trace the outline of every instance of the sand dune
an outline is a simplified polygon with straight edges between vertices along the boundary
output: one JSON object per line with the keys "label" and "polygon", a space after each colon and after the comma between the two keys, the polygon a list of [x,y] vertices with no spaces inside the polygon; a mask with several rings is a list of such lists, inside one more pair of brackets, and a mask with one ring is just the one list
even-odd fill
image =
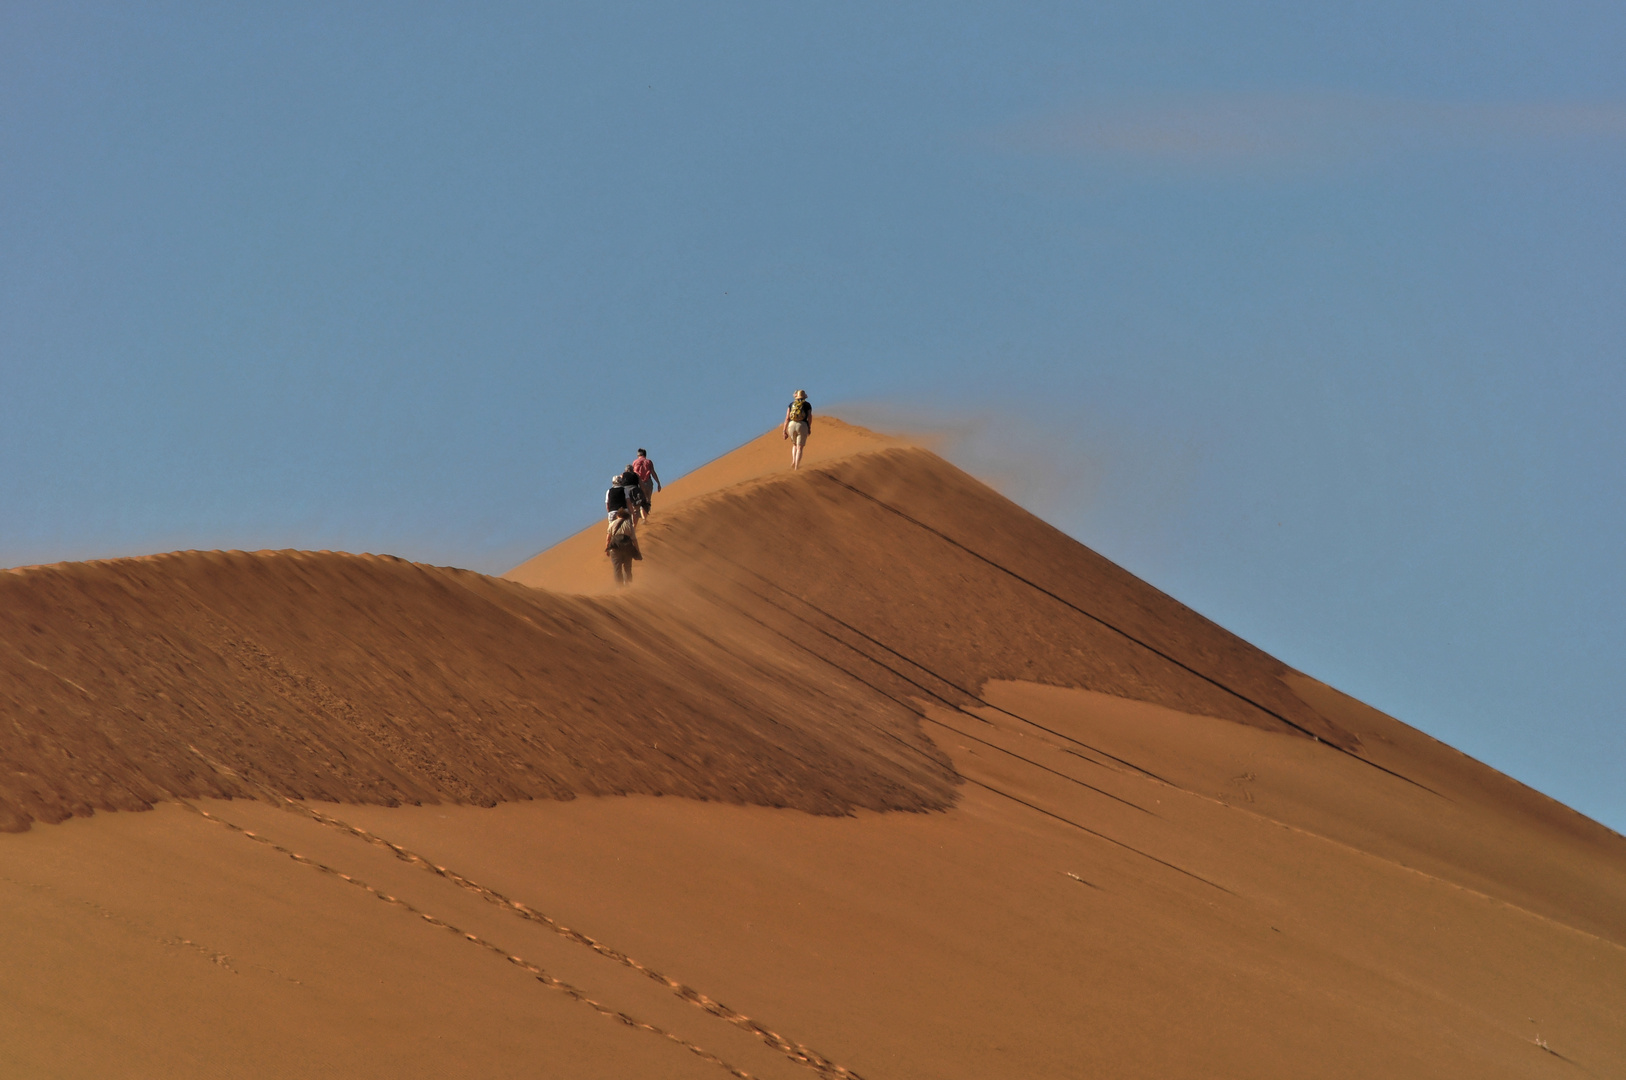
{"label": "sand dune", "polygon": [[921,448],[824,419],[796,475],[775,432],[673,484],[657,501],[635,587],[612,591],[597,524],[498,579],[378,557],[315,553],[194,553],[17,570],[0,576],[0,821],[67,823],[0,838],[0,1075],[254,1076],[1291,1077],[1615,1075],[1626,1059],[1626,839],[1273,659],[1041,522]]}
{"label": "sand dune", "polygon": [[366,555],[195,553],[31,569],[0,578],[0,666],[6,714],[19,719],[0,751],[12,767],[0,780],[0,827],[16,828],[100,809],[137,809],[171,796],[246,796],[262,785],[286,796],[387,804],[445,800],[490,805],[500,800],[637,792],[792,806],[816,812],[945,807],[952,796],[951,769],[917,730],[912,712],[859,684],[828,684],[811,697],[791,688],[803,664],[783,662],[730,626],[699,632],[674,613],[557,597],[467,572]]}

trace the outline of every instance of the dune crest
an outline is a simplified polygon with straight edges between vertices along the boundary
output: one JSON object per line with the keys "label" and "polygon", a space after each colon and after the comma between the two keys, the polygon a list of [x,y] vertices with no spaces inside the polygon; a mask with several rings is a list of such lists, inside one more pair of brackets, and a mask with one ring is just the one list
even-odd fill
{"label": "dune crest", "polygon": [[772,432],[672,485],[647,528],[640,584],[623,596],[577,595],[609,581],[596,525],[511,573],[526,584],[563,584],[565,593],[387,557],[301,552],[198,552],[28,568],[0,576],[0,708],[10,717],[0,789],[0,829],[102,809],[143,809],[166,797],[254,795],[257,785],[281,796],[390,805],[647,793],[793,807],[817,813],[944,808],[953,802],[954,772],[920,727],[921,700],[969,704],[987,679],[1024,679],[1109,693],[1323,739],[1347,751],[1359,741],[1284,687],[1282,665],[1119,569],[923,449],[824,418],[800,474],[785,469],[783,443]]}

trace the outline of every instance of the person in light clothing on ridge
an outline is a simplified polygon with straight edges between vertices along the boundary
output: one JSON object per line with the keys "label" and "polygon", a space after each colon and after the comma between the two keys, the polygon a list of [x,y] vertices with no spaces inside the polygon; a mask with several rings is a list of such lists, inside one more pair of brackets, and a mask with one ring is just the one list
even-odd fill
{"label": "person in light clothing on ridge", "polygon": [[782,430],[782,437],[792,441],[791,457],[793,470],[799,470],[805,445],[811,430],[812,420],[812,409],[805,390],[798,389],[787,409],[785,421]]}

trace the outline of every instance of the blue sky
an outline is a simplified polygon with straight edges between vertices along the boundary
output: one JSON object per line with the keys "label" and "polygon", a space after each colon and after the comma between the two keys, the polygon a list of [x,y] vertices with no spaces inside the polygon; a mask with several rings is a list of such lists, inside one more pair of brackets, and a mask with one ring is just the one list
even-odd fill
{"label": "blue sky", "polygon": [[606,474],[643,444],[671,478],[773,425],[793,387],[868,420],[949,430],[948,452],[1083,541],[1273,653],[1625,831],[1626,441],[1626,10],[1617,3],[1136,3],[1112,4],[10,4],[0,7],[0,565],[211,547],[364,549],[499,572],[591,520]]}

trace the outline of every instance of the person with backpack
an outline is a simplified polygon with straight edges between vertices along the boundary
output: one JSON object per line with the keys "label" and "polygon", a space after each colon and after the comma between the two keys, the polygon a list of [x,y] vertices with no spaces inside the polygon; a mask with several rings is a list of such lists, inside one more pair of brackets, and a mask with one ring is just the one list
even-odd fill
{"label": "person with backpack", "polygon": [[606,496],[605,506],[607,515],[612,525],[620,512],[628,508],[627,493],[623,480],[623,475],[619,474],[612,477]]}
{"label": "person with backpack", "polygon": [[634,517],[646,516],[647,505],[640,479],[635,471],[629,467],[621,474],[619,481],[623,488],[626,506]]}
{"label": "person with backpack", "polygon": [[805,445],[811,430],[812,418],[812,409],[805,390],[798,389],[788,407],[781,437],[792,440],[791,458],[793,470],[799,470]]}
{"label": "person with backpack", "polygon": [[605,552],[611,561],[617,585],[629,585],[632,581],[632,562],[642,558],[636,535],[636,525],[631,512],[623,506],[612,518],[607,530]]}
{"label": "person with backpack", "polygon": [[645,449],[639,448],[635,459],[628,468],[637,475],[642,496],[642,516],[646,519],[652,507],[652,494],[660,489],[661,483],[652,461],[648,457]]}

